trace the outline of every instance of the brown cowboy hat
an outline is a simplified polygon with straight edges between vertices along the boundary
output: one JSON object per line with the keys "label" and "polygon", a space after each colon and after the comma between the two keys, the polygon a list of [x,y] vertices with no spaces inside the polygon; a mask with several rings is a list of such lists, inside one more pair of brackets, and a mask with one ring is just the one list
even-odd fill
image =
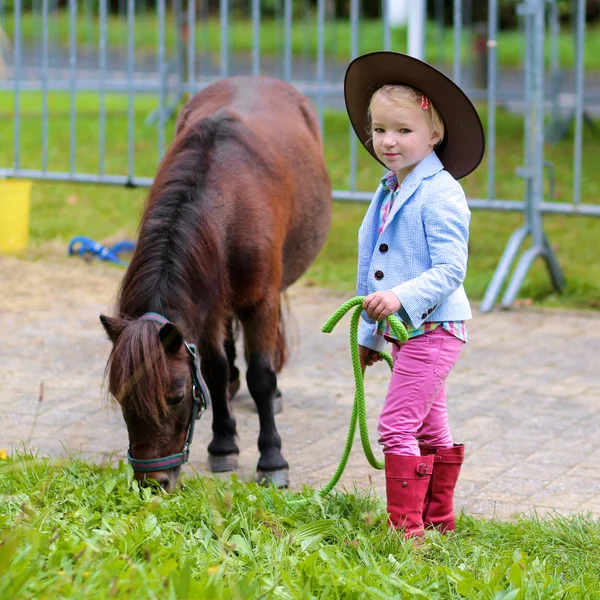
{"label": "brown cowboy hat", "polygon": [[443,118],[445,129],[445,137],[441,144],[436,148],[436,152],[445,169],[456,179],[460,179],[473,171],[480,163],[483,157],[485,146],[485,138],[482,124],[475,108],[464,92],[449,78],[431,65],[408,55],[387,51],[380,51],[366,54],[358,57],[351,62],[346,71],[344,83],[344,92],[347,111],[354,130],[361,141],[374,158],[378,160],[366,129],[368,112],[371,97],[376,90],[387,84],[407,85],[423,93],[432,101]]}

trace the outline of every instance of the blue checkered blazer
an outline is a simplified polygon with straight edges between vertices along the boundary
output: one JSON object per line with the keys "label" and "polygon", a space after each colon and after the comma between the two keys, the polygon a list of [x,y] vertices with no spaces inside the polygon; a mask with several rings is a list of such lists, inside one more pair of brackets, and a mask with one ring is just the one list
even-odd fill
{"label": "blue checkered blazer", "polygon": [[[367,295],[376,291],[393,291],[403,305],[398,317],[414,327],[420,327],[424,321],[462,321],[472,318],[471,310],[463,285],[467,267],[470,213],[462,187],[445,169],[434,151],[418,164],[403,182],[382,231],[379,236],[380,212],[388,192],[383,185],[378,186],[358,233],[358,258],[357,295]],[[376,334],[376,325],[364,312],[359,335],[359,344],[381,351],[385,344],[383,337]]]}

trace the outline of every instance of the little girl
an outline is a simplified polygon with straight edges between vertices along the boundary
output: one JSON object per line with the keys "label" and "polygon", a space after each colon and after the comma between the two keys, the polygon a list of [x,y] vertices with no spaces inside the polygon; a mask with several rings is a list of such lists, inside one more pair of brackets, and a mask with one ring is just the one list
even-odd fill
{"label": "little girl", "polygon": [[[403,529],[405,537],[423,537],[425,528],[437,528],[443,532],[454,529],[453,496],[464,455],[464,446],[453,442],[448,422],[445,382],[467,339],[465,321],[471,318],[470,306],[462,284],[466,274],[470,212],[461,185],[456,181],[476,169],[484,153],[484,133],[478,114],[466,96],[448,77],[424,62],[395,52],[376,52],[356,58],[347,69],[344,86],[347,110],[354,129],[366,149],[390,171],[382,178],[359,231],[357,294],[366,296],[359,340],[362,369],[376,362],[387,341],[393,344],[394,369],[377,430],[385,458],[387,505],[391,527]],[[383,319],[393,313],[402,320],[409,334],[408,342],[400,343]]]}

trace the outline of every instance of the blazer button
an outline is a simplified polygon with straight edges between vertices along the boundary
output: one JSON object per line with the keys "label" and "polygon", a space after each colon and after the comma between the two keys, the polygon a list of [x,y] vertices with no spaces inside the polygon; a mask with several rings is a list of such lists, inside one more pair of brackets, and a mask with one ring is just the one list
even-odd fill
{"label": "blazer button", "polygon": [[427,314],[430,315],[433,311],[433,310],[431,307],[429,310],[428,308]]}
{"label": "blazer button", "polygon": [[379,251],[382,253],[386,253],[389,249],[388,245],[384,243],[382,243],[379,247]]}
{"label": "blazer button", "polygon": [[426,314],[428,313],[423,313],[421,316],[422,319],[426,319],[428,315]]}
{"label": "blazer button", "polygon": [[375,279],[380,280],[384,278],[384,273],[380,270],[379,270],[374,273],[374,275]]}

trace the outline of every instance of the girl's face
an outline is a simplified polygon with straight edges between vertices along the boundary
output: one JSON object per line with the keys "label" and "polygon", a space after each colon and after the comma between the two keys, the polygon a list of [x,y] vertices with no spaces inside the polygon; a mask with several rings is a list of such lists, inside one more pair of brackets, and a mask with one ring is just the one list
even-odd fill
{"label": "girl's face", "polygon": [[425,110],[418,106],[400,106],[384,96],[376,102],[371,111],[372,135],[375,153],[388,169],[396,171],[398,181],[402,181],[419,162],[429,154],[440,140],[440,136],[432,131],[425,117]]}

